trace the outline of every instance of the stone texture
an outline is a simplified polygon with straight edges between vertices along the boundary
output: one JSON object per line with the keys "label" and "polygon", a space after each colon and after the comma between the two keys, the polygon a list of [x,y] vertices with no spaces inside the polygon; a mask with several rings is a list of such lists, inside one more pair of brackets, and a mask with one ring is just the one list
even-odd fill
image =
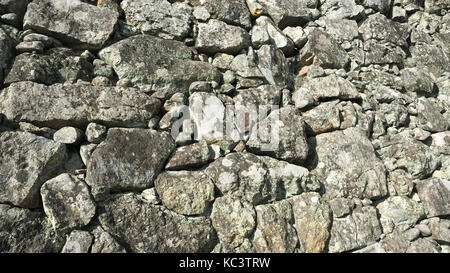
{"label": "stone texture", "polygon": [[67,158],[67,154],[65,145],[50,140],[43,137],[36,136],[30,133],[20,132],[5,132],[0,134],[0,168],[2,175],[0,182],[1,191],[0,198],[0,202],[5,203],[9,203],[15,206],[27,208],[36,208],[40,206],[40,200],[39,189],[43,183],[57,175],[62,169]]}
{"label": "stone texture", "polygon": [[338,76],[334,75],[329,75],[329,76],[307,79],[298,87],[303,88],[313,97],[315,101],[326,100],[335,98],[351,100],[355,100],[360,98],[357,88],[348,80]]}
{"label": "stone texture", "polygon": [[69,174],[65,173],[58,176],[44,183],[40,190],[44,209],[51,222],[54,229],[62,229],[81,228],[89,224],[96,211],[96,206],[94,201],[90,194],[89,189],[85,182]]}
{"label": "stone texture", "polygon": [[309,21],[312,17],[311,10],[310,12],[309,8],[313,8],[317,5],[317,1],[306,1],[284,0],[258,0],[258,2],[266,11],[275,22],[279,28],[283,28],[289,26],[295,26],[300,25]]}
{"label": "stone texture", "polygon": [[424,204],[428,217],[441,216],[445,216],[450,214],[450,200],[449,202],[450,194],[450,181],[443,179],[431,178],[426,180],[420,181],[416,186],[421,200]]}
{"label": "stone texture", "polygon": [[213,249],[216,239],[214,230],[209,219],[204,217],[193,217],[187,218],[172,212],[161,206],[155,206],[144,202],[135,194],[131,194],[119,195],[106,201],[102,208],[103,213],[99,214],[99,219],[102,225],[107,232],[124,242],[132,252],[139,253],[145,252],[174,253],[209,252]]}
{"label": "stone texture", "polygon": [[169,134],[146,129],[129,129],[113,128],[108,131],[107,139],[95,149],[88,164],[86,181],[91,188],[93,196],[97,200],[106,198],[110,192],[117,192],[129,190],[142,190],[152,186],[157,176],[162,170],[167,159],[174,149],[175,145],[173,140]]}
{"label": "stone texture", "polygon": [[17,122],[23,121],[37,125],[58,128],[69,126],[83,127],[94,120],[110,126],[122,126],[126,127],[139,126],[144,127],[152,115],[158,111],[161,105],[160,101],[145,94],[134,88],[108,87],[99,87],[77,84],[58,84],[47,86],[30,82],[13,83],[0,94],[0,110],[9,120]]}
{"label": "stone texture", "polygon": [[376,206],[381,216],[380,221],[383,228],[383,232],[386,233],[392,232],[395,227],[399,225],[405,225],[411,227],[413,227],[420,219],[425,217],[425,212],[422,204],[403,196],[392,196],[380,203]]}
{"label": "stone texture", "polygon": [[325,195],[330,198],[341,197],[379,199],[387,194],[386,177],[384,165],[377,157],[371,143],[367,138],[364,132],[358,128],[349,128],[345,130],[321,134],[316,137],[315,141],[317,156],[317,166],[313,171],[321,180],[324,184],[326,190]]}
{"label": "stone texture", "polygon": [[24,19],[24,28],[34,30],[39,33],[53,35],[66,44],[76,48],[89,49],[97,49],[101,48],[113,33],[118,17],[116,13],[106,8],[101,8],[78,1],[54,0],[38,0],[29,4]]}
{"label": "stone texture", "polygon": [[214,185],[206,174],[200,171],[177,171],[179,172],[169,171],[159,175],[155,182],[155,187],[161,199],[163,205],[174,212],[185,215],[199,215],[204,214],[209,207],[210,203],[214,200]]}
{"label": "stone texture", "polygon": [[93,236],[88,232],[86,231],[75,230],[73,231],[72,231],[67,239],[65,244],[61,252],[62,253],[88,253],[89,249],[91,246],[93,240]]}
{"label": "stone texture", "polygon": [[212,158],[212,154],[208,145],[203,141],[189,145],[180,147],[179,147],[170,158],[165,168],[172,171],[185,169],[198,168],[203,166],[207,164]]}

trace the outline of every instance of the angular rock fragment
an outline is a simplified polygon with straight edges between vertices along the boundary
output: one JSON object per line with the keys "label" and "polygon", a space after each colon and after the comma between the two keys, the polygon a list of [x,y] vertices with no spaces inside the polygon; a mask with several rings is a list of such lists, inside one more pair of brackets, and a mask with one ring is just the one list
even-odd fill
{"label": "angular rock fragment", "polygon": [[76,177],[66,173],[67,174],[62,174],[44,183],[40,191],[41,193],[44,210],[51,222],[54,229],[62,229],[81,228],[89,224],[96,211],[96,205],[90,194],[88,186]]}
{"label": "angular rock fragment", "polygon": [[359,28],[359,32],[361,33],[364,40],[374,39],[379,41],[388,42],[392,43],[399,46],[404,47],[408,45],[407,40],[409,33],[406,25],[390,20],[382,14],[376,13],[368,17]]}
{"label": "angular rock fragment", "polygon": [[23,209],[2,204],[0,204],[0,233],[0,253],[59,253],[63,247],[65,240],[65,236],[61,234],[56,234],[48,224],[45,216],[42,212]]}
{"label": "angular rock fragment", "polygon": [[336,98],[350,100],[355,100],[360,99],[360,95],[356,87],[348,80],[333,74],[325,77],[321,77],[310,79],[305,80],[300,87],[306,89],[310,95],[314,98],[315,101],[326,100]]}
{"label": "angular rock fragment", "polygon": [[418,117],[417,119],[419,127],[425,130],[432,132],[440,132],[448,130],[450,128],[450,124],[449,120],[444,117],[440,112],[438,108],[431,102],[425,98],[419,98],[417,102],[417,106],[416,106],[418,113]]}
{"label": "angular rock fragment", "polygon": [[313,171],[321,180],[325,187],[325,196],[331,199],[337,197],[364,198],[377,199],[387,195],[386,177],[384,165],[377,157],[373,147],[363,131],[358,128],[349,128],[345,130],[321,134],[316,137],[317,166]]}
{"label": "angular rock fragment", "polygon": [[97,226],[91,233],[95,236],[94,237],[91,248],[91,253],[126,253],[126,252],[125,248],[118,243],[112,236],[101,227]]}
{"label": "angular rock fragment", "polygon": [[301,25],[307,22],[312,19],[312,15],[309,8],[315,8],[317,4],[317,1],[307,1],[285,0],[258,0],[258,2],[266,11],[278,26],[282,29],[288,26],[296,26]]}
{"label": "angular rock fragment", "polygon": [[291,203],[295,221],[295,226],[300,244],[301,248],[307,253],[317,253],[324,252],[326,245],[330,235],[330,230],[332,219],[331,209],[322,199],[318,193],[303,193],[288,200]]}
{"label": "angular rock fragment", "polygon": [[5,76],[5,71],[11,63],[14,56],[14,44],[12,40],[4,30],[0,26],[0,83],[2,83]]}
{"label": "angular rock fragment", "polygon": [[79,143],[82,139],[84,135],[83,131],[77,128],[73,127],[64,127],[55,132],[55,133],[53,137],[56,142],[58,142],[66,144],[75,144]]}
{"label": "angular rock fragment", "polygon": [[59,128],[66,126],[72,126],[83,127],[93,121],[100,122],[108,126],[139,127],[145,127],[150,117],[159,111],[161,104],[159,100],[151,97],[136,89],[132,88],[110,87],[97,87],[88,85],[70,84],[57,84],[49,86],[30,82],[19,82],[12,84],[0,93],[0,111],[4,113],[7,119],[17,122],[24,121],[35,125]]}
{"label": "angular rock fragment", "polygon": [[245,0],[230,0],[226,1],[216,0],[195,0],[190,2],[195,6],[200,4],[211,14],[212,18],[220,20],[228,24],[240,26],[247,29],[251,27],[252,23],[251,20],[251,16]]}
{"label": "angular rock fragment", "polygon": [[245,238],[249,237],[254,230],[256,223],[256,212],[251,204],[234,197],[228,196],[218,198],[214,203],[211,217],[212,223],[220,241],[233,247],[237,247],[243,243]]}
{"label": "angular rock fragment", "polygon": [[99,215],[99,219],[105,230],[126,244],[133,253],[147,253],[151,252],[166,253],[199,253],[210,252],[213,248],[216,242],[216,238],[214,230],[209,219],[204,217],[185,217],[172,212],[161,206],[155,206],[144,202],[135,194],[131,194],[119,195],[106,201],[103,205],[102,210],[104,212]]}
{"label": "angular rock fragment", "polygon": [[378,240],[381,236],[382,232],[375,207],[359,207],[354,210],[352,214],[344,218],[335,218],[331,227],[329,244],[328,248],[330,253],[342,252],[364,247]]}
{"label": "angular rock fragment", "polygon": [[85,49],[100,49],[114,32],[118,18],[118,14],[107,8],[100,8],[77,0],[73,1],[59,0],[37,0],[29,4],[24,19],[24,29],[32,29],[39,33],[50,35],[55,37],[71,47]]}
{"label": "angular rock fragment", "polygon": [[191,8],[185,4],[181,3],[171,3],[168,1],[162,0],[125,0],[120,4],[125,14],[126,22],[130,25],[136,28],[136,32],[153,35],[166,39],[172,39],[181,40],[187,36],[190,32],[190,22]]}
{"label": "angular rock fragment", "polygon": [[185,215],[201,215],[208,209],[210,204],[214,199],[214,185],[206,174],[201,171],[177,171],[179,172],[169,171],[159,175],[155,182],[155,187],[161,199],[163,205],[174,212]]}
{"label": "angular rock fragment", "polygon": [[255,206],[257,222],[253,240],[252,242],[253,246],[258,253],[293,253],[298,241],[296,232],[294,226],[294,220],[291,206],[288,201],[285,200],[271,204]]}
{"label": "angular rock fragment", "polygon": [[211,19],[208,23],[202,23],[198,25],[198,36],[195,45],[198,51],[207,53],[208,54],[214,54],[219,52],[223,53],[232,54],[240,53],[238,52],[250,45],[250,36],[245,30],[239,27],[230,25],[215,19]]}
{"label": "angular rock fragment", "polygon": [[166,99],[178,92],[187,94],[188,89],[191,83],[197,81],[212,81],[221,82],[221,75],[215,67],[210,64],[205,62],[193,61],[193,54],[191,50],[181,42],[170,40],[165,40],[149,35],[137,35],[123,40],[101,50],[99,53],[100,58],[113,67],[120,80],[125,79],[129,80],[133,85],[154,84],[156,88],[167,92]]}
{"label": "angular rock fragment", "polygon": [[184,169],[197,168],[201,167],[207,164],[212,157],[212,155],[209,146],[203,141],[178,148],[169,160],[165,168],[166,170],[170,170],[172,171]]}
{"label": "angular rock fragment", "polygon": [[89,232],[85,231],[75,230],[70,233],[70,234],[61,252],[62,253],[88,253],[89,249],[91,246],[93,239],[93,237]]}
{"label": "angular rock fragment", "polygon": [[324,133],[339,129],[341,124],[340,113],[338,106],[338,101],[332,101],[328,102],[324,102],[312,109],[302,113],[302,117],[303,117],[307,126],[307,130],[308,134],[312,135]]}
{"label": "angular rock fragment", "polygon": [[405,225],[411,227],[415,225],[418,220],[425,217],[425,212],[422,204],[403,196],[393,196],[380,203],[376,206],[381,216],[380,221],[383,228],[383,232],[386,233],[392,232],[395,227],[399,225]]}
{"label": "angular rock fragment", "polygon": [[450,181],[445,179],[430,178],[426,180],[420,181],[416,186],[421,200],[424,204],[426,211],[428,217],[441,216],[446,216],[450,214]]}
{"label": "angular rock fragment", "polygon": [[88,164],[86,181],[91,188],[93,196],[97,200],[104,199],[111,192],[119,192],[127,190],[142,190],[153,186],[154,180],[162,170],[169,156],[175,148],[174,142],[171,136],[167,133],[144,129],[131,129],[113,128],[108,131],[107,139],[95,149]]}
{"label": "angular rock fragment", "polygon": [[57,175],[64,166],[64,162],[67,158],[66,148],[64,144],[57,143],[46,138],[36,136],[30,133],[20,132],[3,132],[0,136],[0,173],[2,173],[0,180],[0,202],[5,203],[9,203],[15,206],[27,208],[37,208],[40,204],[40,198],[39,191],[42,184]]}

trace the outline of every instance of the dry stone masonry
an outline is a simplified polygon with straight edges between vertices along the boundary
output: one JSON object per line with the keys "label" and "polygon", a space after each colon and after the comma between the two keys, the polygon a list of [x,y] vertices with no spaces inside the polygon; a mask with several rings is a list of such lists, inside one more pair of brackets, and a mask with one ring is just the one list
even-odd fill
{"label": "dry stone masonry", "polygon": [[[155,252],[230,253],[332,253],[345,252],[368,253],[450,253],[450,2],[446,0],[68,0],[0,0],[0,252],[117,253]],[[270,106],[264,116],[259,113],[263,106]]]}

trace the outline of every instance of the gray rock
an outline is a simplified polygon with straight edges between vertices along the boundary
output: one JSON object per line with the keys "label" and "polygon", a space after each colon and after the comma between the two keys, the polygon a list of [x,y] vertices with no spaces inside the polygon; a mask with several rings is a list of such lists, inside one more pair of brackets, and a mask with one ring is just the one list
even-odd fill
{"label": "gray rock", "polygon": [[283,34],[284,34],[292,40],[297,48],[301,48],[306,44],[307,40],[308,40],[307,35],[304,30],[300,27],[287,27],[283,29]]}
{"label": "gray rock", "polygon": [[302,115],[307,125],[307,133],[310,135],[314,135],[329,132],[340,128],[341,124],[340,112],[338,108],[338,100],[328,102],[324,102],[320,104],[316,107],[310,110],[303,112]]}
{"label": "gray rock", "polygon": [[88,141],[95,144],[99,144],[104,138],[106,136],[107,130],[106,126],[100,125],[102,124],[93,123],[89,123],[86,129],[86,133],[85,131],[87,141]]}
{"label": "gray rock", "polygon": [[86,181],[91,188],[93,196],[97,200],[104,199],[111,192],[118,192],[128,190],[142,190],[153,186],[154,180],[162,170],[167,159],[175,148],[174,142],[171,136],[167,133],[144,129],[129,129],[113,128],[108,131],[107,139],[95,149],[88,164]]}
{"label": "gray rock", "polygon": [[428,217],[441,216],[446,216],[450,214],[450,181],[445,179],[429,178],[431,179],[423,180],[416,184],[416,187],[421,200],[424,204],[426,211]]}
{"label": "gray rock", "polygon": [[187,36],[191,31],[190,27],[191,21],[190,17],[192,12],[191,8],[187,5],[182,3],[171,3],[170,1],[162,0],[123,0],[120,5],[125,14],[126,22],[135,28],[135,32],[153,35],[166,39],[172,39],[181,40]]}
{"label": "gray rock", "polygon": [[255,206],[256,214],[256,219],[257,223],[252,242],[253,246],[258,253],[293,253],[298,242],[297,235],[294,226],[294,220],[291,206],[288,201],[284,200],[272,204]]}
{"label": "gray rock", "polygon": [[43,53],[44,49],[44,45],[42,42],[38,41],[33,41],[31,42],[23,42],[19,43],[16,47],[16,51],[20,53],[36,53],[40,54]]}
{"label": "gray rock", "polygon": [[431,147],[435,150],[442,154],[449,155],[450,155],[450,131],[446,131],[444,132],[433,134],[431,135],[432,141]]}
{"label": "gray rock", "polygon": [[254,46],[259,46],[264,43],[269,42],[276,46],[280,50],[287,55],[291,55],[294,49],[294,45],[293,41],[286,37],[284,33],[279,29],[271,19],[265,16],[260,16],[256,21],[257,26],[261,27],[262,29],[266,31],[269,37],[269,41],[265,41],[265,34],[258,40],[263,40],[258,43]]}
{"label": "gray rock", "polygon": [[326,15],[326,17],[334,19],[345,19],[345,18],[357,20],[361,19],[365,15],[365,11],[363,6],[357,5],[355,0],[327,0],[322,4],[321,8],[322,14]]}
{"label": "gray rock", "polygon": [[165,40],[155,37],[147,35],[138,35],[123,40],[101,50],[99,53],[100,58],[113,67],[120,80],[127,79],[134,85],[148,84],[152,84],[158,89],[162,91],[166,91],[167,98],[178,92],[186,94],[191,83],[197,81],[212,81],[221,82],[221,75],[214,66],[205,62],[192,61],[193,55],[192,50],[181,42],[170,40]]}
{"label": "gray rock", "polygon": [[159,175],[155,182],[155,187],[161,199],[163,205],[167,208],[177,213],[190,216],[195,215],[203,215],[208,208],[211,202],[214,201],[214,185],[206,174],[200,171],[169,171]]}
{"label": "gray rock", "polygon": [[172,212],[161,206],[157,206],[151,205],[139,199],[138,195],[129,193],[131,194],[119,195],[106,201],[102,208],[103,213],[99,214],[99,219],[104,229],[112,235],[119,239],[127,245],[132,252],[139,253],[145,252],[172,253],[197,253],[210,252],[213,248],[216,242],[216,238],[214,230],[209,219],[204,217],[185,217]]}
{"label": "gray rock", "polygon": [[77,128],[73,127],[63,127],[54,133],[53,137],[54,141],[66,144],[77,144],[81,141],[84,136],[84,132],[81,130]]}
{"label": "gray rock", "polygon": [[336,98],[350,100],[356,100],[360,98],[357,88],[348,80],[333,74],[325,77],[313,78],[305,79],[303,83],[297,87],[306,89],[307,91],[314,99],[316,101],[326,100]]}
{"label": "gray rock", "polygon": [[165,168],[166,170],[170,170],[172,171],[185,169],[198,168],[203,166],[207,164],[212,158],[212,154],[209,147],[206,142],[203,141],[186,146],[179,147],[170,158]]}
{"label": "gray rock", "polygon": [[94,239],[92,243],[91,249],[91,253],[126,253],[126,252],[125,248],[118,243],[112,236],[101,227],[97,226],[92,232],[93,236],[94,234]]}
{"label": "gray rock", "polygon": [[431,96],[434,91],[434,80],[432,74],[425,68],[415,67],[413,68],[407,68],[401,71],[401,75],[406,91],[410,92],[414,92],[419,94],[423,94],[427,96]]}
{"label": "gray rock", "polygon": [[43,137],[39,137],[29,133],[21,132],[5,132],[0,134],[0,158],[2,158],[0,165],[2,176],[0,180],[0,202],[5,203],[9,203],[15,206],[27,208],[37,208],[40,204],[40,200],[39,189],[43,183],[57,175],[61,170],[67,157],[66,149],[65,145],[50,140]]}
{"label": "gray rock", "polygon": [[305,65],[311,64],[315,65],[319,65],[325,68],[335,68],[337,69],[345,67],[349,61],[349,56],[342,47],[338,44],[336,40],[327,33],[317,28],[316,28],[308,34],[308,41],[304,47],[300,51],[300,62]]}
{"label": "gray rock", "polygon": [[411,227],[413,227],[420,219],[425,217],[425,212],[422,204],[403,196],[392,196],[377,205],[376,207],[381,215],[380,220],[384,233],[389,233],[393,231],[396,226],[401,225],[405,225]]}
{"label": "gray rock", "polygon": [[340,252],[349,251],[354,249],[366,247],[371,243],[377,241],[380,237],[382,233],[379,221],[378,221],[376,209],[372,207],[361,207],[354,209],[352,214],[344,218],[334,218],[330,233],[330,238],[328,247],[329,252],[333,253]]}
{"label": "gray rock", "polygon": [[447,244],[450,243],[450,220],[446,219],[441,219],[436,217],[434,218],[429,219],[430,222],[428,226],[429,226],[430,230],[431,230],[432,238],[433,239],[439,243],[443,244]]}
{"label": "gray rock", "polygon": [[347,41],[351,41],[359,36],[357,23],[355,20],[341,19],[337,19],[325,18],[323,22],[325,26],[326,30],[334,39],[340,43]]}
{"label": "gray rock", "polygon": [[49,36],[37,33],[29,33],[31,34],[27,34],[23,39],[24,42],[40,41],[41,42],[44,44],[44,48],[47,49],[54,47],[62,47],[63,45],[56,39],[52,37],[49,37]]}
{"label": "gray rock", "polygon": [[65,236],[61,234],[56,234],[48,224],[44,214],[40,211],[33,211],[10,206],[2,204],[0,204],[0,217],[3,221],[0,221],[0,253],[59,253],[61,250],[65,242]]}
{"label": "gray rock", "polygon": [[340,197],[379,199],[387,194],[385,169],[382,162],[377,157],[373,147],[363,131],[358,128],[349,128],[345,130],[321,134],[316,137],[317,166],[312,172],[318,176],[325,187],[325,196],[330,199]]}
{"label": "gray rock", "polygon": [[420,128],[434,133],[437,132],[447,131],[450,127],[450,123],[448,119],[447,119],[440,113],[439,108],[436,107],[434,103],[429,100],[425,98],[418,98],[416,107],[418,112],[417,122],[419,127]]}
{"label": "gray rock", "polygon": [[355,201],[354,203],[352,199],[350,199],[340,197],[327,201],[333,213],[333,217],[336,218],[340,218],[346,216],[351,213],[355,205]]}
{"label": "gray rock", "polygon": [[80,154],[81,160],[82,160],[84,165],[87,166],[90,159],[94,150],[96,149],[97,145],[95,144],[88,144],[86,145],[81,145],[80,148]]}
{"label": "gray rock", "polygon": [[88,85],[72,84],[58,84],[47,86],[30,82],[20,82],[12,84],[0,93],[0,110],[9,120],[17,122],[25,121],[40,126],[59,128],[66,126],[83,127],[94,121],[110,126],[120,126],[127,127],[136,126],[146,127],[148,121],[152,115],[158,112],[161,105],[160,101],[145,94],[134,88],[108,87],[97,87]]}
{"label": "gray rock", "polygon": [[249,237],[253,233],[256,223],[256,212],[251,204],[234,197],[229,196],[226,196],[215,199],[211,216],[212,223],[220,241],[233,247],[237,247],[243,243],[244,239]]}
{"label": "gray rock", "polygon": [[433,45],[427,44],[418,44],[409,48],[411,53],[413,63],[417,66],[424,66],[428,67],[431,72],[437,77],[438,76],[445,72],[449,72],[450,70],[448,64],[450,61],[449,56],[439,47]]}
{"label": "gray rock", "polygon": [[295,221],[295,226],[300,244],[301,248],[307,253],[317,253],[324,252],[330,235],[329,231],[330,231],[332,220],[331,208],[324,202],[318,193],[303,193],[302,195],[294,197],[288,200],[291,203]]}
{"label": "gray rock", "polygon": [[89,224],[96,211],[96,205],[90,194],[88,186],[81,180],[76,177],[66,173],[67,174],[62,174],[44,183],[40,190],[43,204],[44,210],[51,222],[54,229],[62,229],[81,228]]}
{"label": "gray rock", "polygon": [[261,72],[269,84],[274,85],[281,88],[284,88],[292,85],[291,83],[289,71],[289,66],[285,57],[281,50],[278,49],[274,46],[267,45],[263,45],[257,52],[258,60],[258,67]]}
{"label": "gray rock", "polygon": [[363,6],[374,9],[376,11],[378,11],[383,14],[387,14],[389,12],[392,5],[392,1],[390,0],[363,0],[362,3]]}
{"label": "gray rock", "polygon": [[161,204],[161,200],[155,187],[152,188],[144,190],[141,194],[142,198],[154,205],[158,205]]}
{"label": "gray rock", "polygon": [[296,26],[301,25],[311,20],[312,16],[311,12],[309,8],[316,8],[317,4],[317,1],[306,1],[284,0],[258,0],[258,2],[270,16],[274,21],[278,27],[282,29],[288,26]]}
{"label": "gray rock", "polygon": [[6,68],[8,68],[14,57],[14,43],[13,41],[4,30],[0,26],[0,83],[4,81],[3,80],[5,73]]}
{"label": "gray rock", "polygon": [[74,48],[93,49],[97,49],[101,48],[113,33],[118,19],[118,14],[106,8],[101,8],[78,1],[54,0],[38,0],[29,4],[24,19],[24,29],[31,29],[39,33],[45,34],[56,37],[61,41]]}
{"label": "gray rock", "polygon": [[29,0],[0,0],[0,13],[12,13],[16,14],[22,18],[26,10]]}
{"label": "gray rock", "polygon": [[402,65],[407,56],[407,54],[398,46],[392,45],[394,44],[381,43],[375,40],[368,40],[363,43],[364,51],[364,59],[361,63],[368,65],[373,64],[377,64],[381,65],[386,64],[398,64]]}
{"label": "gray rock", "polygon": [[[287,161],[294,164],[302,164],[308,155],[309,149],[306,139],[306,130],[304,121],[296,108],[290,106],[288,107],[284,107],[269,114],[267,118],[258,123],[258,128],[264,128],[266,132],[262,136],[259,130],[253,130],[249,140],[246,144],[247,148],[252,152],[261,155],[267,155],[279,159]],[[278,114],[279,121],[273,121]],[[267,142],[271,142],[267,148]],[[274,133],[275,135],[275,139],[272,138]]]}
{"label": "gray rock", "polygon": [[213,0],[195,0],[190,2],[195,6],[200,4],[211,14],[212,18],[217,19],[229,24],[233,25],[237,25],[247,29],[251,28],[251,18],[250,13],[245,0],[231,0],[227,1]]}
{"label": "gray rock", "polygon": [[79,79],[86,81],[92,81],[93,66],[86,59],[80,57],[81,52],[61,47],[48,50],[43,54],[31,54],[27,53],[18,55],[15,60],[10,72],[5,79],[5,84],[9,84],[22,81],[32,81],[38,83],[43,83],[49,85],[57,83],[74,82]]}
{"label": "gray rock", "polygon": [[375,40],[384,42],[388,42],[392,43],[401,47],[405,47],[408,45],[407,40],[409,33],[406,25],[404,25],[389,19],[382,14],[376,13],[377,14],[369,15],[368,17],[362,24],[359,28],[359,32],[362,33],[362,38],[365,40],[375,39]]}
{"label": "gray rock", "polygon": [[198,34],[195,45],[196,49],[200,52],[203,52],[209,54],[214,54],[220,52],[230,54],[235,54],[250,45],[250,36],[245,30],[237,26],[228,25],[225,23],[211,18],[207,23],[200,23],[198,26]]}
{"label": "gray rock", "polygon": [[90,248],[94,237],[88,232],[86,231],[85,231],[76,230],[72,231],[67,239],[65,244],[61,252],[62,253],[88,253],[88,252]]}

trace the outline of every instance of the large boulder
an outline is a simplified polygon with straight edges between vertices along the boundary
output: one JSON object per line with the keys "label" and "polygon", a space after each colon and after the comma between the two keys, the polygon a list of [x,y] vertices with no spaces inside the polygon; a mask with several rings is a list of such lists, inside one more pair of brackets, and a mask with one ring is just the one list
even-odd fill
{"label": "large boulder", "polygon": [[361,33],[364,40],[374,39],[378,41],[389,42],[405,48],[408,44],[407,40],[409,36],[409,32],[407,26],[391,20],[379,13],[375,13],[377,14],[370,15],[362,24],[359,28],[359,32]]}
{"label": "large boulder", "polygon": [[305,79],[298,87],[304,89],[312,96],[315,101],[327,100],[335,98],[346,100],[356,100],[360,98],[360,95],[356,87],[348,80],[333,74],[328,76],[309,79]]}
{"label": "large boulder", "polygon": [[374,148],[363,130],[353,127],[342,131],[337,131],[318,135],[315,140],[315,147],[317,154],[317,163],[316,167],[312,172],[316,174],[321,180],[325,187],[325,196],[331,199],[337,197],[364,198],[375,199],[383,197],[387,194],[386,178],[385,168],[381,160],[376,156]]}
{"label": "large boulder", "polygon": [[43,137],[36,136],[30,133],[20,132],[5,132],[0,135],[0,171],[2,175],[0,179],[0,202],[5,203],[9,203],[15,206],[27,208],[37,208],[40,204],[40,198],[39,191],[42,184],[57,175],[64,166],[65,160],[67,159],[66,146]]}
{"label": "large boulder", "polygon": [[212,18],[220,20],[228,24],[240,26],[247,29],[252,26],[251,17],[250,13],[245,0],[230,0],[226,1],[216,0],[192,0],[191,3],[195,6],[200,6],[200,5],[206,9]]}
{"label": "large boulder", "polygon": [[187,36],[190,32],[190,23],[191,9],[188,5],[180,3],[171,3],[165,0],[126,0],[121,2],[121,7],[124,11],[127,24],[128,24],[134,27],[136,32],[158,36],[165,39],[172,39],[181,40]]}
{"label": "large boulder", "polygon": [[24,29],[31,29],[37,32],[53,36],[71,47],[85,49],[100,49],[114,32],[116,24],[118,20],[118,14],[107,8],[102,8],[82,2],[78,0],[69,1],[65,0],[37,0],[29,3],[24,19]]}
{"label": "large boulder", "polygon": [[100,58],[113,67],[119,78],[129,80],[133,85],[144,84],[153,84],[159,89],[167,91],[167,98],[179,91],[186,94],[189,89],[190,84],[196,81],[212,81],[221,82],[221,75],[217,69],[210,64],[205,62],[193,61],[193,53],[189,47],[185,46],[182,42],[170,40],[166,40],[148,35],[137,35],[123,40],[101,50],[99,53]]}
{"label": "large boulder", "polygon": [[418,192],[421,200],[424,204],[426,211],[428,217],[441,216],[446,216],[450,215],[450,181],[445,179],[431,178],[426,180],[420,181],[416,186]]}
{"label": "large boulder", "polygon": [[164,253],[187,253],[210,252],[216,243],[216,238],[214,230],[209,219],[204,217],[185,217],[172,212],[161,206],[155,206],[144,202],[135,194],[130,193],[125,195],[119,195],[104,202],[99,219],[105,230],[126,244],[132,252],[139,253],[147,253],[151,252]]}
{"label": "large boulder", "polygon": [[119,192],[129,190],[142,190],[152,187],[157,176],[163,169],[166,161],[175,148],[175,144],[172,138],[168,133],[145,129],[131,129],[113,128],[108,131],[107,139],[96,148],[92,155],[87,167],[87,172],[86,181],[91,188],[93,196],[97,201],[106,198],[110,192]]}
{"label": "large boulder", "polygon": [[318,1],[279,0],[257,0],[274,21],[278,27],[282,29],[288,26],[296,26],[304,24],[312,19],[312,14],[309,8],[316,8],[318,4]]}
{"label": "large boulder", "polygon": [[145,94],[134,88],[108,87],[101,87],[79,84],[56,84],[48,86],[31,82],[19,82],[12,84],[0,93],[0,111],[5,115],[7,119],[16,122],[26,122],[41,126],[60,128],[66,126],[73,126],[84,127],[93,121],[99,122],[109,126],[136,127],[144,127],[153,115],[158,112],[161,105],[160,101]]}

